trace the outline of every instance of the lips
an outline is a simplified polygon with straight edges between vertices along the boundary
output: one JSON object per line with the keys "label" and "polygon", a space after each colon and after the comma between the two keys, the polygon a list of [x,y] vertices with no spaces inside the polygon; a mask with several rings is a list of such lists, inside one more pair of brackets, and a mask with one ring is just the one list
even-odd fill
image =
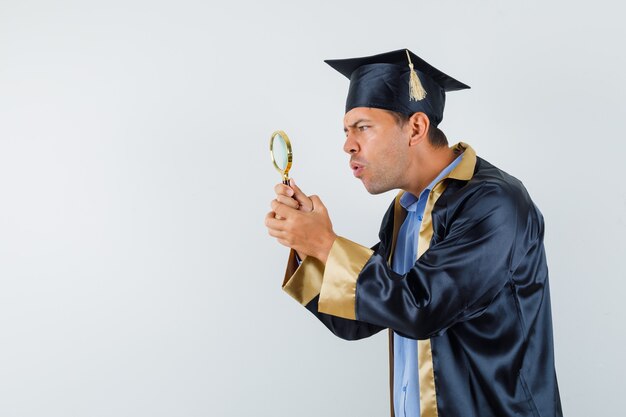
{"label": "lips", "polygon": [[361,176],[364,169],[364,165],[360,163],[355,161],[351,161],[350,164],[350,166],[353,172],[353,175],[358,178],[359,177]]}

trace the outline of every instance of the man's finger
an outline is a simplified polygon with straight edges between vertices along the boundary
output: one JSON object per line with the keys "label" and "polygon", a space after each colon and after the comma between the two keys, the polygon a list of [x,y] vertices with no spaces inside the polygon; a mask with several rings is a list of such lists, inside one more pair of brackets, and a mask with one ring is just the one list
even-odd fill
{"label": "man's finger", "polygon": [[278,216],[284,219],[285,219],[297,213],[296,209],[283,204],[276,200],[273,200],[271,204],[272,209],[276,214]]}
{"label": "man's finger", "polygon": [[279,243],[284,246],[291,248],[291,247],[290,243],[285,240],[279,238],[278,240],[277,238],[278,243]]}
{"label": "man's finger", "polygon": [[265,226],[269,229],[277,231],[282,231],[283,229],[283,224],[284,220],[282,220],[276,219],[276,213],[272,211],[267,214],[265,218]]}
{"label": "man's finger", "polygon": [[283,195],[287,197],[292,197],[294,194],[294,190],[287,185],[280,183],[274,187],[275,194],[279,195]]}
{"label": "man's finger", "polygon": [[317,211],[322,211],[326,210],[326,208],[319,197],[315,195],[310,196],[310,197],[312,204],[312,210]]}
{"label": "man's finger", "polygon": [[300,206],[300,210],[303,211],[308,212],[312,210],[312,205],[311,201],[302,191],[296,184],[293,178],[290,181],[290,185],[294,192],[293,198],[298,202]]}
{"label": "man's finger", "polygon": [[284,237],[284,232],[271,229],[268,229],[268,234],[273,237],[281,239]]}
{"label": "man's finger", "polygon": [[280,203],[288,206],[292,208],[297,209],[300,207],[300,203],[292,197],[288,197],[283,195],[277,195],[277,196],[276,200]]}

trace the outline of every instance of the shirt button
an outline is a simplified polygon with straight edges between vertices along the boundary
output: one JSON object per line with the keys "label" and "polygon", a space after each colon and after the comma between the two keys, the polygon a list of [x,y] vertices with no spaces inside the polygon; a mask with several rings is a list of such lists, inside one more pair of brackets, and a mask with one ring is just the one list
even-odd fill
{"label": "shirt button", "polygon": [[423,219],[423,218],[420,214],[418,217],[419,222],[420,221],[424,220]]}

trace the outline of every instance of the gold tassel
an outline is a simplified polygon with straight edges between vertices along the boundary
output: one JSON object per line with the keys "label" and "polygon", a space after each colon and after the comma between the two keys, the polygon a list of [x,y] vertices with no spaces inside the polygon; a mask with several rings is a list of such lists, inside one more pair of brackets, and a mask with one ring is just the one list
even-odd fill
{"label": "gold tassel", "polygon": [[427,93],[423,87],[411,61],[411,59],[408,50],[406,50],[407,57],[409,62],[410,74],[410,100],[419,101],[425,98]]}

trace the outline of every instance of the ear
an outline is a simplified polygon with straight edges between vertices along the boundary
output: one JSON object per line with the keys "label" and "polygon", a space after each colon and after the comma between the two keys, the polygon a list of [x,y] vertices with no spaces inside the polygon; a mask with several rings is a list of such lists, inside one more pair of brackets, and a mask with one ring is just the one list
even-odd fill
{"label": "ear", "polygon": [[425,113],[421,112],[415,112],[410,118],[408,122],[411,130],[410,146],[416,145],[422,142],[428,138],[428,132],[430,124],[429,118]]}

